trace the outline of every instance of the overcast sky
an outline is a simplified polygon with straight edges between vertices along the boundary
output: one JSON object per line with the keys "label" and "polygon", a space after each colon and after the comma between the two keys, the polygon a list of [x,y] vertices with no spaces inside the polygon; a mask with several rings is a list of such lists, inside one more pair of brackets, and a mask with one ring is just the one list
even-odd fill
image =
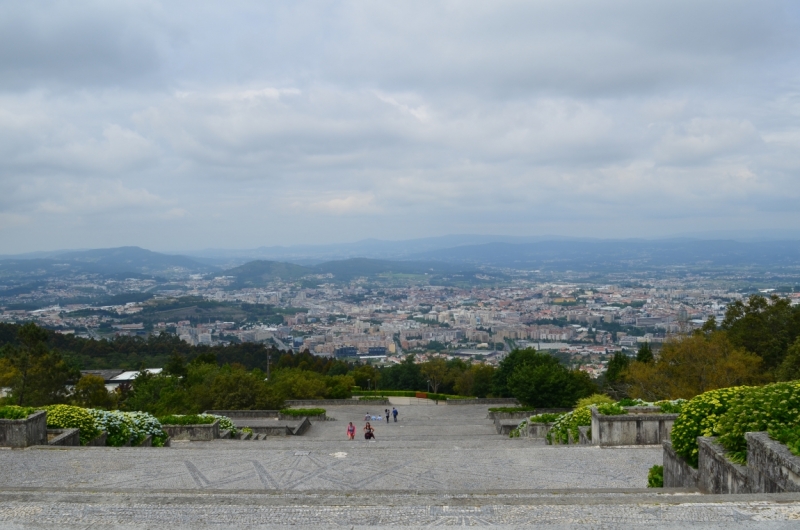
{"label": "overcast sky", "polygon": [[263,245],[356,241],[363,238],[400,239],[458,233],[616,237],[654,237],[695,231],[800,228],[800,3],[793,1],[556,1],[249,2],[109,1],[29,2],[0,2],[0,254],[51,249],[137,245],[156,250],[257,247]]}

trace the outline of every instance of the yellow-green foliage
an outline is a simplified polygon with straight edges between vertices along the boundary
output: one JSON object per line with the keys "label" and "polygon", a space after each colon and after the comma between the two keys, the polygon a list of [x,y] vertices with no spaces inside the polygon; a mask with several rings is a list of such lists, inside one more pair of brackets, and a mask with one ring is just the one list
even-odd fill
{"label": "yellow-green foliage", "polygon": [[569,444],[569,435],[572,434],[573,440],[577,442],[579,438],[579,426],[587,426],[591,425],[591,409],[588,407],[584,407],[565,414],[558,418],[550,430],[547,434],[547,441],[551,444]]}
{"label": "yellow-green foliage", "polygon": [[607,404],[611,404],[615,402],[612,398],[606,395],[602,394],[594,394],[587,397],[581,399],[575,404],[575,409],[587,407],[594,405]]}
{"label": "yellow-green foliage", "polygon": [[82,445],[86,445],[90,441],[98,436],[100,432],[96,425],[95,419],[91,413],[86,409],[79,407],[67,405],[53,405],[44,407],[47,412],[47,424],[48,428],[57,428],[61,429],[72,428],[76,428],[80,429],[80,441]]}
{"label": "yellow-green foliage", "polygon": [[734,398],[727,411],[720,419],[716,429],[720,436],[718,441],[728,450],[728,457],[739,463],[745,463],[747,455],[747,444],[744,434],[748,432],[768,431],[773,433],[797,426],[800,421],[800,381],[777,383],[755,388]]}
{"label": "yellow-green foliage", "polygon": [[674,424],[671,433],[671,439],[673,447],[676,453],[684,458],[693,468],[698,466],[698,450],[697,437],[702,436],[708,437],[718,435],[717,425],[722,415],[727,412],[733,401],[748,392],[753,390],[753,387],[740,386],[709,391],[699,395],[684,404],[681,412]]}

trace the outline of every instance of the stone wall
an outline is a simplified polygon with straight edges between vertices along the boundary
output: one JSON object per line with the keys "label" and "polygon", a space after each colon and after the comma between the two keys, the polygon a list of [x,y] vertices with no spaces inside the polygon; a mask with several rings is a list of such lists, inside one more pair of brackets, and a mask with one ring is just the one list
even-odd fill
{"label": "stone wall", "polygon": [[220,431],[219,426],[219,420],[215,420],[213,424],[181,425],[162,425],[163,429],[171,439],[176,440],[205,441],[211,440],[219,438]]}
{"label": "stone wall", "polygon": [[662,441],[663,453],[663,486],[666,488],[698,488],[698,470],[690,466],[687,462],[677,455],[670,441]]}
{"label": "stone wall", "polygon": [[488,412],[488,418],[494,420],[507,420],[514,419],[521,420],[529,418],[534,413],[531,411],[525,411],[521,412]]}
{"label": "stone wall", "polygon": [[731,462],[725,455],[725,449],[717,443],[714,438],[698,437],[699,452],[698,477],[698,487],[703,493],[722,494],[752,493],[750,474],[747,467]]}
{"label": "stone wall", "polygon": [[519,402],[514,398],[476,398],[472,399],[447,399],[446,401],[447,405],[495,405],[506,404],[515,406],[519,406]]}
{"label": "stone wall", "polygon": [[554,424],[553,422],[549,423],[535,423],[529,422],[526,429],[525,428],[526,433],[520,435],[538,439],[545,439],[547,434]]}
{"label": "stone wall", "polygon": [[87,443],[87,446],[106,446],[107,439],[108,435],[107,431],[102,431],[100,435],[95,438]]}
{"label": "stone wall", "polygon": [[296,416],[285,414],[280,414],[278,418],[280,420],[300,420],[304,417],[311,421],[326,421],[327,419],[326,414],[315,415],[303,416]]}
{"label": "stone wall", "polygon": [[355,399],[324,399],[320,400],[285,400],[285,407],[308,408],[315,408],[323,406],[348,406],[353,405],[360,406],[364,406],[366,402],[361,402]]}
{"label": "stone wall", "polygon": [[722,446],[716,443],[714,438],[698,437],[698,469],[691,468],[681,457],[677,455],[669,442],[664,442],[664,487],[678,487],[689,488],[696,487],[705,493],[716,494],[749,494],[795,492],[800,491],[800,457],[794,456],[784,445],[770,439],[767,433],[745,433],[748,446],[748,460],[746,466],[735,463],[728,459]]}
{"label": "stone wall", "polygon": [[637,414],[605,415],[598,413],[596,407],[592,407],[591,439],[593,444],[603,446],[652,445],[660,444],[668,439],[674,422],[679,414]]}
{"label": "stone wall", "polygon": [[289,428],[292,435],[298,436],[302,435],[311,427],[311,423],[307,417],[304,417],[293,429]]}
{"label": "stone wall", "polygon": [[80,430],[77,428],[69,428],[65,429],[47,429],[48,441],[48,445],[55,446],[80,446]]}
{"label": "stone wall", "polygon": [[47,445],[48,441],[47,438],[46,411],[38,411],[24,419],[16,420],[0,419],[0,446],[8,447],[21,448],[36,445]]}
{"label": "stone wall", "polygon": [[748,445],[748,455],[747,466],[753,471],[752,482],[753,488],[760,492],[768,493],[779,492],[800,492],[800,457],[793,455],[786,446],[769,438],[766,432],[745,433]]}

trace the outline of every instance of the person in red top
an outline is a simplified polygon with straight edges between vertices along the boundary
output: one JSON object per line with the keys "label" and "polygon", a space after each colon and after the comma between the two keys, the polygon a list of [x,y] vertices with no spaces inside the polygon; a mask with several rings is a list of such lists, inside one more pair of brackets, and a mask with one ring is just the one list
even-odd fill
{"label": "person in red top", "polygon": [[350,440],[354,440],[356,429],[353,423],[351,422],[350,422],[347,428],[347,435]]}

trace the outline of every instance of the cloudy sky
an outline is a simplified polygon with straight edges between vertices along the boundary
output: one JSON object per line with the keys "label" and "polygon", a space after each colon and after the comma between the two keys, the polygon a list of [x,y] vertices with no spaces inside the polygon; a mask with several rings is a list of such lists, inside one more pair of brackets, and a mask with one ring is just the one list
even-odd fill
{"label": "cloudy sky", "polygon": [[654,237],[698,231],[800,228],[800,3],[788,1],[555,1],[251,2],[108,1],[30,2],[0,2],[0,254],[51,249],[138,245],[159,251],[353,241],[364,238],[399,239],[458,233],[616,237]]}

